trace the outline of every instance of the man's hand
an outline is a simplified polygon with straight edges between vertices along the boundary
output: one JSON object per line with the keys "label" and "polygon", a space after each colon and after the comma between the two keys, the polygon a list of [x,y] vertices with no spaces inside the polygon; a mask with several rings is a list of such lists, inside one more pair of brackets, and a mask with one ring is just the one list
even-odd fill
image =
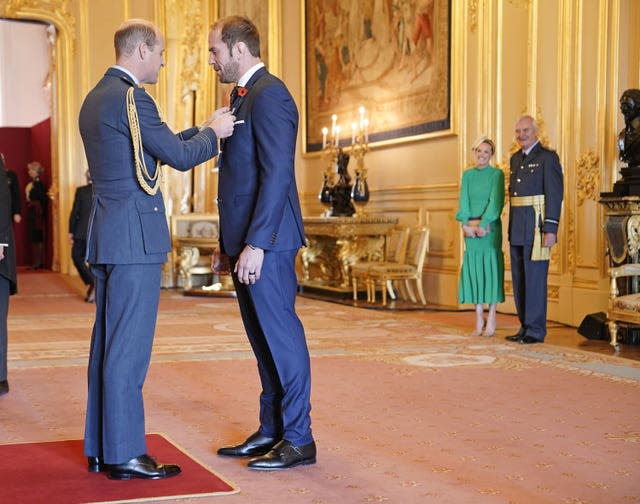
{"label": "man's hand", "polygon": [[263,249],[246,245],[239,257],[234,270],[240,282],[248,285],[256,283],[257,280],[259,280],[264,257],[264,253]]}
{"label": "man's hand", "polygon": [[73,233],[68,233],[68,239],[70,244],[73,245],[74,241],[74,238]]}
{"label": "man's hand", "polygon": [[0,246],[0,261],[4,259],[5,255],[4,257],[4,248],[5,248],[4,246]]}
{"label": "man's hand", "polygon": [[543,238],[543,246],[546,247],[551,247],[557,243],[557,234],[553,233],[545,232]]}
{"label": "man's hand", "polygon": [[20,214],[14,214],[13,217],[14,222],[16,223],[20,223],[22,219]]}
{"label": "man's hand", "polygon": [[202,126],[202,128],[211,127],[219,139],[228,137],[233,133],[235,117],[230,111],[228,107],[224,107],[217,110],[206,120]]}
{"label": "man's hand", "polygon": [[213,250],[211,266],[213,272],[219,275],[230,275],[231,273],[230,261],[228,255],[222,253],[217,247]]}

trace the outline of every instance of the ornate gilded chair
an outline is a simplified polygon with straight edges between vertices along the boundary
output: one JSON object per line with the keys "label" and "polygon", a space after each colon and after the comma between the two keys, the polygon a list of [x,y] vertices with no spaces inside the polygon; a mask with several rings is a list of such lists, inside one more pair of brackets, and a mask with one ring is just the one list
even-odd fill
{"label": "ornate gilded chair", "polygon": [[[614,348],[616,352],[621,348],[617,340],[617,331],[620,322],[633,326],[640,326],[640,292],[632,292],[635,290],[632,286],[634,282],[636,287],[640,279],[640,264],[636,263],[630,263],[619,266],[610,268],[609,272],[611,281],[611,286],[609,304],[609,308],[607,313],[608,323],[611,339],[610,343]],[[628,281],[626,291],[631,293],[621,295],[618,283],[619,279],[624,279]]]}
{"label": "ornate gilded chair", "polygon": [[[404,263],[409,239],[410,229],[408,226],[396,225],[391,230],[386,241],[385,262]],[[371,266],[383,264],[379,261],[360,261],[351,265],[351,274],[353,293],[353,299],[357,301],[358,283],[359,279],[365,284],[367,291],[367,302],[373,302],[376,295],[371,293],[371,283],[368,278],[368,271]],[[390,280],[386,286],[390,297],[395,300],[395,294]]]}
{"label": "ornate gilded chair", "polygon": [[425,226],[414,228],[410,233],[405,262],[383,262],[375,264],[372,263],[367,272],[367,286],[369,302],[375,302],[376,283],[380,282],[382,286],[382,305],[387,305],[387,282],[403,280],[405,289],[413,303],[417,302],[412,285],[414,284],[422,304],[426,304],[426,298],[424,294],[422,282],[424,264],[429,248],[429,228]]}

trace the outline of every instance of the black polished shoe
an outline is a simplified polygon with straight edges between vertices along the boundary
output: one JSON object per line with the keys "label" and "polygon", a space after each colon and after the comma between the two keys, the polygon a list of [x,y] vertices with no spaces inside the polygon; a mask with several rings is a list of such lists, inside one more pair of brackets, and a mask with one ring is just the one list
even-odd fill
{"label": "black polished shoe", "polygon": [[106,468],[102,457],[87,457],[88,465],[88,472],[94,473],[103,472]]}
{"label": "black polished shoe", "polygon": [[261,435],[259,430],[247,438],[242,444],[222,447],[217,450],[218,455],[230,457],[251,457],[265,455],[280,441],[280,439]]}
{"label": "black polished shoe", "polygon": [[107,475],[109,479],[118,480],[128,480],[133,478],[144,479],[161,479],[177,475],[182,471],[178,465],[161,464],[157,464],[153,458],[145,454],[141,456],[134,458],[123,464],[111,464],[107,465]]}
{"label": "black polished shoe", "polygon": [[7,380],[2,380],[4,381],[0,381],[0,396],[7,394],[9,391],[9,384]]}
{"label": "black polished shoe", "polygon": [[250,460],[247,466],[251,469],[268,471],[273,470],[280,470],[302,465],[316,464],[316,448],[315,441],[303,446],[296,446],[286,440],[282,440],[267,454]]}
{"label": "black polished shoe", "polygon": [[525,335],[518,341],[522,344],[529,344],[542,343],[543,341],[536,338],[528,335]]}
{"label": "black polished shoe", "polygon": [[519,342],[521,338],[525,335],[525,329],[521,327],[516,334],[508,336],[505,337],[505,340],[515,342]]}

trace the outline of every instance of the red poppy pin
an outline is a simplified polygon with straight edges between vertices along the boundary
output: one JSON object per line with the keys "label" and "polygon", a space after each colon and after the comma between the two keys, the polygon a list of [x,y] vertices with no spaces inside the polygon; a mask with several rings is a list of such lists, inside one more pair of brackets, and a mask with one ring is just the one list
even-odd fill
{"label": "red poppy pin", "polygon": [[245,96],[247,94],[248,90],[246,87],[239,87],[238,90],[238,96],[241,97]]}

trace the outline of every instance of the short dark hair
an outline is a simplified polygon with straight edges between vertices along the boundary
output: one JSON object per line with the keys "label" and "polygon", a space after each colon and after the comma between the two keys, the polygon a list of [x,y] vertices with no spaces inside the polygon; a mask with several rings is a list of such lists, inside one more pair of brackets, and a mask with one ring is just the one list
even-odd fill
{"label": "short dark hair", "polygon": [[242,16],[229,16],[214,23],[211,27],[212,30],[220,30],[221,34],[221,38],[231,52],[232,48],[236,43],[241,42],[245,43],[251,55],[255,57],[260,57],[260,38],[258,30],[254,23],[249,18]]}
{"label": "short dark hair", "polygon": [[130,19],[121,24],[115,33],[114,38],[114,45],[116,53],[116,58],[131,55],[135,48],[140,42],[144,42],[152,51],[158,39],[158,30],[156,26],[149,21],[141,19]]}

